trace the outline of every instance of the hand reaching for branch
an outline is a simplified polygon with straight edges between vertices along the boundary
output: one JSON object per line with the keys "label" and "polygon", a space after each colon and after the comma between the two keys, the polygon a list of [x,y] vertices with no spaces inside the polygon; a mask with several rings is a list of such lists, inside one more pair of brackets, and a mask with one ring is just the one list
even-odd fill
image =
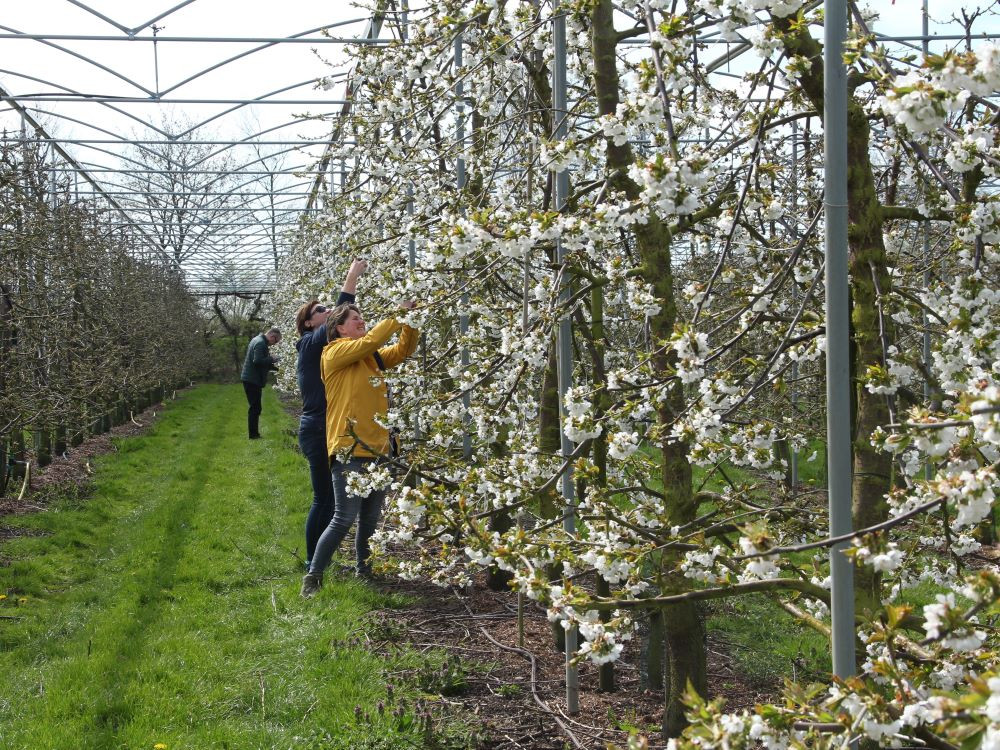
{"label": "hand reaching for branch", "polygon": [[368,264],[366,260],[358,258],[353,261],[350,267],[342,287],[342,292],[355,295],[357,282],[358,278],[365,272]]}
{"label": "hand reaching for branch", "polygon": [[368,263],[367,260],[359,258],[353,261],[348,272],[348,279],[351,279],[355,281],[366,271]]}

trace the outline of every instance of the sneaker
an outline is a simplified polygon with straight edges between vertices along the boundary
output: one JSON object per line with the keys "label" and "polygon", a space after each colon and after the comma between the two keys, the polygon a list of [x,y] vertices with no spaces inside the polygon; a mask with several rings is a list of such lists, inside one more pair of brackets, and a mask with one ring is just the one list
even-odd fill
{"label": "sneaker", "polygon": [[376,583],[379,579],[369,567],[356,569],[355,574],[356,578],[367,583]]}
{"label": "sneaker", "polygon": [[321,576],[311,573],[307,573],[303,578],[300,592],[300,596],[304,598],[310,598],[316,594],[321,588],[322,580]]}

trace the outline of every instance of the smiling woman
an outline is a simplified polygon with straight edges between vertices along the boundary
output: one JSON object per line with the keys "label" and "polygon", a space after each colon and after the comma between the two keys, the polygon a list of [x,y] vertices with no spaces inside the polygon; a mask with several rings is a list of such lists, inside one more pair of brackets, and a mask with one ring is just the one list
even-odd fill
{"label": "smiling woman", "polygon": [[[296,370],[297,382],[303,405],[298,434],[300,449],[309,462],[313,499],[306,522],[306,569],[308,569],[317,541],[333,516],[335,502],[326,443],[326,396],[320,373],[320,356],[328,341],[326,323],[331,311],[315,299],[302,305],[296,316],[296,327],[300,337],[295,346],[297,355]],[[351,265],[338,299],[338,305],[354,303],[357,281],[368,265],[364,260],[357,259]]]}
{"label": "smiling woman", "polygon": [[[418,334],[415,329],[392,318],[382,321],[368,333],[357,305],[343,303],[331,313],[326,324],[330,342],[323,351],[321,369],[327,397],[326,435],[336,506],[335,515],[318,541],[314,557],[303,580],[301,595],[308,597],[319,591],[325,569],[354,522],[358,520],[356,539],[356,573],[363,578],[372,577],[369,541],[381,516],[385,490],[374,490],[360,495],[349,487],[352,475],[370,472],[378,467],[380,458],[397,455],[399,447],[395,436],[380,423],[389,410],[389,390],[381,373],[402,363],[416,349]],[[384,346],[397,330],[401,335],[394,346]],[[400,307],[405,311],[413,308],[414,303],[409,300]]]}

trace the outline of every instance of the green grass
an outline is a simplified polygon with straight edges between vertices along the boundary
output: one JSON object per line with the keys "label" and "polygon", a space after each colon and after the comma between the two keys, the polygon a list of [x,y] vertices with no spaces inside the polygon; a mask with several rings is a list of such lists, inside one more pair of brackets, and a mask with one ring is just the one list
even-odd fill
{"label": "green grass", "polygon": [[357,582],[329,580],[319,596],[306,602],[298,597],[301,568],[291,551],[302,546],[304,515],[311,497],[306,463],[295,449],[294,422],[266,392],[261,441],[246,440],[246,403],[240,386],[201,386],[171,403],[149,435],[117,441],[117,452],[98,460],[93,491],[86,501],[67,499],[46,512],[5,520],[33,532],[0,545],[0,595],[0,674],[0,748],[149,748],[163,742],[169,749],[311,747],[319,736],[333,736],[346,747],[359,746],[370,731],[355,720],[355,705],[369,708],[385,697],[384,661],[351,637],[371,609],[401,604]]}
{"label": "green grass", "polygon": [[732,658],[734,667],[751,684],[762,689],[777,687],[786,677],[806,681],[826,678],[830,669],[830,647],[827,639],[817,632],[801,624],[765,596],[752,594],[713,602],[708,609],[707,628],[725,648]]}

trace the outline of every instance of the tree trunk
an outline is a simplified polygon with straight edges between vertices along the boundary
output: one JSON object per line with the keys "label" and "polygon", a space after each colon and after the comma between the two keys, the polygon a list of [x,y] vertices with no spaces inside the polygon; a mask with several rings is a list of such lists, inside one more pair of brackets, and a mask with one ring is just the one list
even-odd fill
{"label": "tree trunk", "polygon": [[[671,675],[669,687],[665,692],[664,736],[677,737],[686,725],[682,697],[688,685],[704,697],[707,693],[706,653],[697,609],[692,605],[678,605],[665,612],[665,627]],[[660,456],[667,525],[683,525],[695,519],[697,505],[692,488],[691,468],[688,461],[686,444],[668,439],[669,427],[683,408],[684,395],[677,382],[657,410]],[[651,339],[656,342],[666,341],[672,336],[677,314],[673,285],[670,228],[655,215],[650,215],[648,223],[636,225],[634,230],[641,261],[640,272],[661,304],[660,312],[650,318]],[[591,15],[596,95],[600,115],[615,113],[619,102],[619,80],[616,55],[617,37],[613,22],[612,0],[595,0]],[[610,137],[607,141],[607,176],[610,186],[635,200],[640,194],[640,187],[626,175],[633,161],[632,149],[627,143],[618,147]],[[664,554],[660,587],[666,595],[686,591],[689,583],[676,572],[679,561],[675,554]],[[656,374],[666,379],[671,371],[672,349],[669,353],[661,348],[652,360]]]}

